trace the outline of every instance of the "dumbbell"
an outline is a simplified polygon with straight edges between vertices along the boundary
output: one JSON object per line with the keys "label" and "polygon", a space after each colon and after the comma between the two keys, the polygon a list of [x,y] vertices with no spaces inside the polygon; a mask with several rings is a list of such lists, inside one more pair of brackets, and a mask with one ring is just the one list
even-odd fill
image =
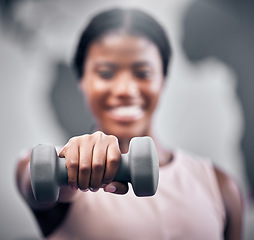
{"label": "dumbbell", "polygon": [[[113,181],[126,182],[131,182],[135,195],[139,197],[148,196],[153,196],[156,192],[158,184],[159,174],[159,163],[156,149],[152,138],[145,136],[147,137],[135,137],[131,139],[128,153],[124,154],[121,154],[121,160],[119,168]],[[59,190],[61,186],[68,186],[68,173],[65,164],[65,159],[58,157],[55,147],[48,144],[37,144],[32,150],[30,164],[30,173],[32,189],[36,200],[41,203],[48,203],[57,201],[59,194]]]}

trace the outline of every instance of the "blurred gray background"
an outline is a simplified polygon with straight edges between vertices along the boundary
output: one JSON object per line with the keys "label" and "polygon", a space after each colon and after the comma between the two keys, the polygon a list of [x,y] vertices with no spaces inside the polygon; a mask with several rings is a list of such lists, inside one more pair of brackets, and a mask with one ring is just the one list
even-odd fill
{"label": "blurred gray background", "polygon": [[179,1],[169,0],[142,0],[138,1],[96,0],[91,1],[43,0],[0,0],[0,112],[1,116],[0,135],[1,172],[0,177],[1,200],[0,209],[0,239],[10,240],[41,239],[38,227],[29,209],[16,190],[15,179],[15,171],[17,159],[27,149],[38,143],[49,143],[62,146],[72,136],[89,132],[93,126],[93,122],[79,91],[76,85],[76,79],[70,67],[74,49],[81,31],[89,19],[100,10],[115,6],[135,6],[149,12],[161,22],[169,33],[174,53],[167,84],[154,120],[154,129],[165,146],[169,148],[182,148],[188,151],[209,157],[213,162],[226,171],[237,181],[242,191],[245,202],[244,229],[244,239],[251,240],[254,235],[254,205],[253,200],[254,178],[254,151],[252,146],[254,141],[254,113],[253,108],[254,96],[252,92],[254,88],[254,53],[253,49],[254,35],[254,4],[249,0],[238,1],[234,0],[183,0]]}

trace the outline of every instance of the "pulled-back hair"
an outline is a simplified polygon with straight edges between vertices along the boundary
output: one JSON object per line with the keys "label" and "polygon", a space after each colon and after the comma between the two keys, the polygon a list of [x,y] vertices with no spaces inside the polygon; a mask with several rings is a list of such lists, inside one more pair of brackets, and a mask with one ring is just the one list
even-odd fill
{"label": "pulled-back hair", "polygon": [[93,17],[90,22],[81,35],[74,57],[73,64],[79,80],[83,77],[84,64],[89,46],[96,40],[106,34],[115,30],[123,29],[128,33],[138,35],[145,37],[152,42],[157,46],[160,54],[163,66],[163,75],[166,76],[171,55],[171,49],[170,45],[169,40],[162,26],[152,17],[146,13],[140,10],[134,9],[125,9],[116,8],[104,11]]}

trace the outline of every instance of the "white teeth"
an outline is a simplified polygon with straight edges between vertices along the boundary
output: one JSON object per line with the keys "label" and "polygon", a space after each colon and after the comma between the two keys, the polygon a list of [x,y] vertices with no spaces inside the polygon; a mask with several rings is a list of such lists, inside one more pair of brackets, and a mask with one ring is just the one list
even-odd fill
{"label": "white teeth", "polygon": [[112,109],[112,113],[119,116],[124,117],[131,117],[139,115],[142,111],[141,107],[139,106],[118,106],[120,107],[116,107]]}

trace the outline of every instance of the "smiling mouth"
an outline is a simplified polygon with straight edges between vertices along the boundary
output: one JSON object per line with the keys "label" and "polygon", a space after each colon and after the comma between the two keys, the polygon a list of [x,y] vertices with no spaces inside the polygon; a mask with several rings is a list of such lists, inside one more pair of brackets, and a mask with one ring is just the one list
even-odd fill
{"label": "smiling mouth", "polygon": [[109,113],[110,117],[117,121],[128,122],[134,121],[139,119],[143,116],[144,112],[143,108],[141,106],[137,105],[131,105],[129,106],[120,106],[114,107],[109,110]]}

